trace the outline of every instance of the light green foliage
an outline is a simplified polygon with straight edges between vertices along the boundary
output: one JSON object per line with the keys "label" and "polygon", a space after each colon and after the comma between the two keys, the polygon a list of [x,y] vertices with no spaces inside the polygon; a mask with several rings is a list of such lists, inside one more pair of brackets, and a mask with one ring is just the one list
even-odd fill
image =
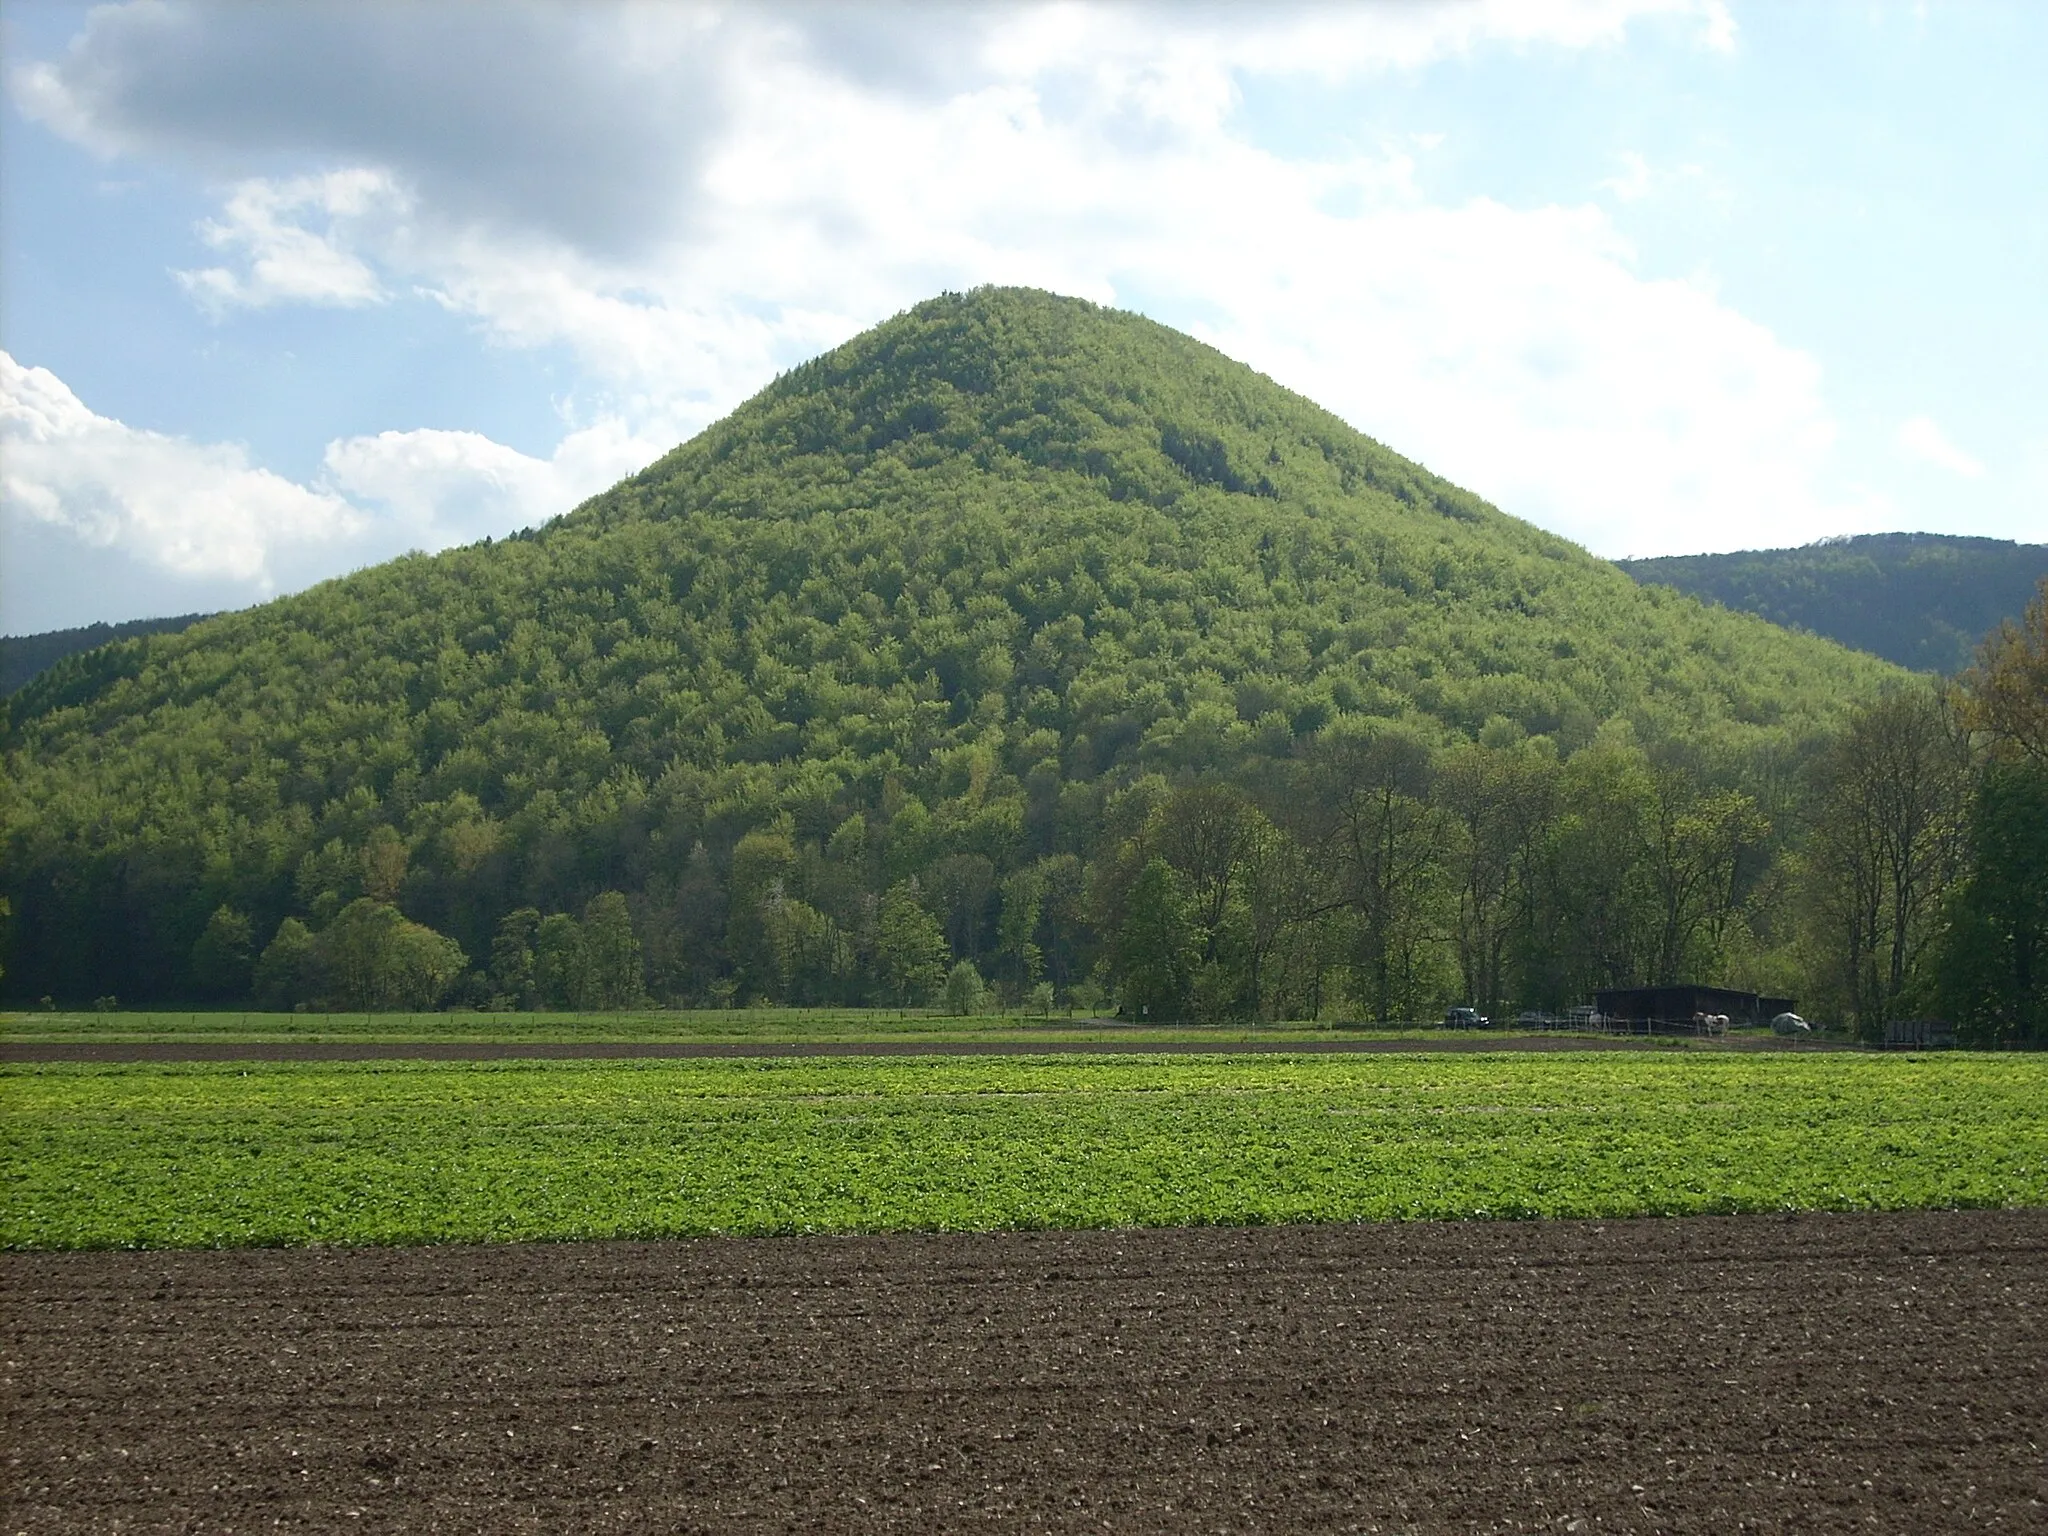
{"label": "light green foliage", "polygon": [[876,945],[876,965],[885,998],[892,1003],[914,1005],[926,1003],[937,993],[945,975],[946,943],[937,923],[919,901],[914,880],[892,886],[880,903]]}
{"label": "light green foliage", "polygon": [[1508,739],[1455,746],[1438,760],[1435,784],[1445,842],[1446,913],[1458,964],[1461,996],[1489,1018],[1505,1015],[1516,940],[1526,940],[1544,868],[1542,842],[1558,814],[1558,788],[1555,758],[1508,733]]}
{"label": "light green foliage", "polygon": [[362,870],[361,888],[367,897],[378,904],[395,903],[403,889],[411,852],[403,836],[388,823],[372,827],[358,855]]}
{"label": "light green foliage", "polygon": [[624,895],[610,890],[593,898],[586,908],[580,934],[581,943],[574,988],[574,1006],[581,1010],[615,1010],[632,1006],[641,1000],[641,957]]}
{"label": "light green foliage", "polygon": [[313,941],[319,1003],[342,1010],[415,1010],[435,1006],[465,968],[463,952],[453,941],[407,919],[390,905],[365,897],[350,904]]}
{"label": "light green foliage", "polygon": [[749,832],[740,838],[732,853],[729,881],[731,907],[726,931],[732,963],[739,974],[742,993],[768,995],[791,973],[789,923],[785,920],[782,933],[774,931],[776,910],[789,897],[797,866],[797,852],[787,831],[778,827]]}
{"label": "light green foliage", "polygon": [[212,615],[195,613],[179,616],[125,621],[111,625],[100,621],[90,625],[23,636],[0,636],[0,695],[11,694],[64,659],[126,639],[180,630]]}
{"label": "light green foliage", "polygon": [[1016,870],[1004,881],[1001,889],[997,947],[1001,972],[1007,992],[1014,997],[1028,994],[1042,973],[1044,953],[1036,937],[1045,920],[1046,871],[1035,865]]}
{"label": "light green foliage", "polygon": [[1311,838],[1329,850],[1333,897],[1354,922],[1350,937],[1359,994],[1370,1017],[1381,1022],[1415,1016],[1442,992],[1442,946],[1435,941],[1447,896],[1446,870],[1441,855],[1450,840],[1450,818],[1433,797],[1434,766],[1428,744],[1412,729],[1369,720],[1332,729],[1318,740],[1312,760],[1310,802],[1322,814],[1312,823]]}
{"label": "light green foliage", "polygon": [[[987,290],[933,300],[792,373],[645,471],[531,535],[393,562],[270,604],[69,658],[7,702],[0,889],[13,903],[7,985],[18,995],[175,997],[209,916],[225,903],[269,935],[289,916],[316,934],[357,898],[386,899],[485,965],[502,919],[520,907],[566,917],[608,888],[626,896],[651,987],[694,1000],[814,989],[839,1002],[906,996],[924,961],[877,970],[879,898],[915,876],[955,951],[1011,988],[1030,984],[1033,946],[1048,979],[1069,992],[1095,964],[1069,865],[1104,858],[1107,805],[1145,775],[1230,780],[1258,796],[1289,793],[1282,774],[1325,730],[1389,721],[1427,745],[1541,736],[1566,757],[1618,717],[1646,744],[1713,742],[1730,772],[1825,730],[1888,674],[1876,661],[1651,587],[1481,502],[1212,349],[1143,319],[1023,290]],[[1363,869],[1345,963],[1366,968],[1377,1014],[1400,1013],[1453,966],[1416,948],[1427,927],[1385,907],[1387,868]],[[1034,931],[1001,925],[1011,875],[1048,867]],[[856,813],[861,844],[825,858],[823,844]]]}
{"label": "light green foliage", "polygon": [[1200,943],[1184,878],[1160,856],[1147,861],[1128,890],[1111,962],[1122,980],[1121,997],[1123,1015],[1133,1021],[1164,1024],[1184,1023],[1194,1017],[1193,985],[1200,960]]}
{"label": "light green foliage", "polygon": [[982,978],[971,961],[962,960],[956,963],[948,975],[945,990],[947,1012],[962,1017],[980,1013],[985,1005],[986,993]]}
{"label": "light green foliage", "polygon": [[685,1234],[1559,1216],[2048,1203],[2048,1060],[2021,1056],[1872,1057],[1672,1054],[1453,1057],[742,1061],[642,1064],[229,1065],[6,1069],[0,1134],[0,1242],[17,1249],[677,1236]]}

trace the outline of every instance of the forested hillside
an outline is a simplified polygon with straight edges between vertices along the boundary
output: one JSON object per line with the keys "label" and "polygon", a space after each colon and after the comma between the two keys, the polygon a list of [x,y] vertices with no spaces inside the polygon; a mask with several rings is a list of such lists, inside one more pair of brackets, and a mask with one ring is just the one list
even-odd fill
{"label": "forested hillside", "polygon": [[1040,989],[1159,1017],[1414,1015],[1452,1001],[1563,1006],[1597,984],[1670,976],[1784,982],[1798,943],[1785,862],[1815,761],[1897,673],[1873,659],[1651,586],[1482,503],[1213,350],[1144,319],[1030,291],[986,290],[933,300],[795,371],[649,469],[538,531],[433,557],[409,557],[261,607],[66,660],[9,701],[3,843],[11,994],[347,1005],[918,1001],[991,983],[1013,998]]}
{"label": "forested hillside", "polygon": [[176,633],[208,615],[190,614],[178,616],[132,620],[114,624],[100,623],[21,636],[0,636],[0,695],[11,694],[62,659],[124,639],[162,633]]}
{"label": "forested hillside", "polygon": [[1953,675],[1971,663],[1977,646],[2003,621],[2018,619],[2039,582],[2048,576],[2048,546],[2006,540],[1916,533],[1889,533],[1835,539],[1799,548],[1660,558],[1619,562],[1636,580],[1669,586],[1724,606],[1818,634],[1916,670]]}

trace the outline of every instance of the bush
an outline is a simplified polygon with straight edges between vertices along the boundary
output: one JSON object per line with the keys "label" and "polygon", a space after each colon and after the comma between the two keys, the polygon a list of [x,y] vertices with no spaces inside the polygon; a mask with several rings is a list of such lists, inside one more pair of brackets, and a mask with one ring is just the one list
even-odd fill
{"label": "bush", "polygon": [[945,985],[945,1000],[948,1011],[957,1016],[966,1016],[981,1012],[985,1005],[985,988],[979,972],[970,961],[962,960],[952,968]]}

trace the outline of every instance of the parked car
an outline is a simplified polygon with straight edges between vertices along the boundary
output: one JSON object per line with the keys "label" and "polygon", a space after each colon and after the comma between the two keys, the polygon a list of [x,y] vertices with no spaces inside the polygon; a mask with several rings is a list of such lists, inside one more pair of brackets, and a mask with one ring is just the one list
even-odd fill
{"label": "parked car", "polygon": [[1463,1029],[1481,1029],[1489,1027],[1491,1021],[1470,1007],[1455,1007],[1448,1010],[1443,1019],[1444,1027]]}

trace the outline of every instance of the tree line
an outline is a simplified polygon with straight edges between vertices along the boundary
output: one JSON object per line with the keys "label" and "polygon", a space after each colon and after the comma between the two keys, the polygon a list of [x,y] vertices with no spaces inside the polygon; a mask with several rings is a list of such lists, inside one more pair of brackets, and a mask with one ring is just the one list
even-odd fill
{"label": "tree line", "polygon": [[[1799,996],[1813,1015],[1874,1037],[1888,1019],[1943,1014],[1981,1043],[2040,1043],[2048,1013],[2048,591],[1953,688],[1915,681],[1871,701],[1804,763],[1718,762],[1694,748],[1644,743],[1619,719],[1569,755],[1498,720],[1475,740],[1443,744],[1400,722],[1342,719],[1252,780],[1148,772],[1104,798],[1083,845],[1039,852],[975,831],[994,765],[969,758],[940,819],[900,786],[823,824],[785,812],[720,844],[700,834],[649,865],[633,889],[600,889],[571,911],[505,902],[505,846],[464,846],[463,823],[406,835],[385,820],[305,854],[294,874],[295,911],[261,934],[249,912],[221,904],[192,949],[190,989],[201,997],[273,1007],[610,1009],[647,1004],[917,1006],[994,997],[1005,1006],[1113,1007],[1154,1022],[1425,1018],[1455,1001],[1505,1019],[1520,1009],[1564,1010],[1600,987],[1691,980]],[[433,918],[476,935],[466,947],[432,927]],[[1043,829],[1059,841],[1057,803]]]}

